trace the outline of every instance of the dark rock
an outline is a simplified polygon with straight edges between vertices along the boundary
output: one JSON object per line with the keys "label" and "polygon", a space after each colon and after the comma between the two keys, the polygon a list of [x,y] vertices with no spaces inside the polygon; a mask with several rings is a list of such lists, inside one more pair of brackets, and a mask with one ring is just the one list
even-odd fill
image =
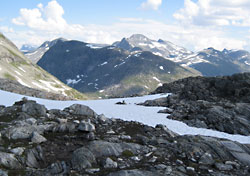
{"label": "dark rock", "polygon": [[37,104],[35,101],[29,101],[25,102],[22,106],[22,111],[27,113],[28,114],[32,116],[46,117],[47,115],[47,110],[44,105]]}

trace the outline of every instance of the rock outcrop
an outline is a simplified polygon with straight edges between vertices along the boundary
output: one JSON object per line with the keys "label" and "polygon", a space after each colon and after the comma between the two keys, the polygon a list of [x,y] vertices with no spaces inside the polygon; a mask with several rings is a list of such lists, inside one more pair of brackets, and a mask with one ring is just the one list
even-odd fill
{"label": "rock outcrop", "polygon": [[151,106],[163,106],[168,108],[160,112],[171,114],[166,118],[182,121],[191,126],[202,128],[208,128],[232,134],[250,135],[250,73],[244,73],[242,74],[236,74],[231,76],[221,77],[192,77],[184,79],[168,84],[166,84],[156,89],[154,93],[173,93],[170,96],[155,100],[147,101],[142,105]]}
{"label": "rock outcrop", "polygon": [[[43,175],[49,176],[56,175],[97,175],[118,176],[129,175],[127,176],[141,175],[145,176],[162,175],[182,176],[191,175],[250,175],[250,146],[227,140],[209,137],[199,136],[180,136],[172,132],[162,125],[157,125],[156,128],[147,126],[137,122],[130,122],[117,119],[110,119],[102,115],[98,115],[89,108],[81,105],[74,105],[63,110],[48,110],[43,106],[36,103],[33,101],[26,100],[15,103],[13,106],[7,107],[1,106],[0,111],[0,175],[26,175],[30,176]],[[29,107],[29,111],[22,107]]]}

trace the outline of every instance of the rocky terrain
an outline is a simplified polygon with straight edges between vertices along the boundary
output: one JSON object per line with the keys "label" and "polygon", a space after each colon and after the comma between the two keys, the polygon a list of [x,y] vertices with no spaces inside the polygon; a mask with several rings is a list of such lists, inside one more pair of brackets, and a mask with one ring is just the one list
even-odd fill
{"label": "rocky terrain", "polygon": [[166,84],[156,89],[154,93],[170,92],[174,94],[165,98],[160,99],[143,103],[143,105],[152,106],[164,106],[168,108],[163,112],[171,114],[166,118],[174,119],[182,121],[191,126],[202,128],[208,128],[232,134],[250,135],[250,73],[244,73],[240,74],[236,74],[231,76],[217,77],[192,77],[184,79],[168,84]]}
{"label": "rocky terrain", "polygon": [[223,139],[201,136],[180,136],[172,132],[162,125],[158,125],[154,128],[135,122],[124,121],[117,119],[110,119],[102,115],[99,115],[89,108],[83,105],[79,105],[75,104],[63,110],[47,110],[46,107],[24,98],[24,99],[9,107],[0,106],[0,175],[26,175],[30,176],[43,175],[87,175],[129,176],[140,175],[150,176],[157,175],[170,175],[174,176],[197,175],[210,175],[214,176],[239,175],[250,175],[250,146],[247,144],[243,144]]}
{"label": "rocky terrain", "polygon": [[57,100],[74,100],[74,97],[66,96],[65,96],[61,94],[57,94],[49,92],[47,92],[35,89],[30,88],[22,85],[15,81],[10,80],[6,79],[1,79],[0,77],[0,90],[2,90],[19,94],[29,96],[46,99]]}

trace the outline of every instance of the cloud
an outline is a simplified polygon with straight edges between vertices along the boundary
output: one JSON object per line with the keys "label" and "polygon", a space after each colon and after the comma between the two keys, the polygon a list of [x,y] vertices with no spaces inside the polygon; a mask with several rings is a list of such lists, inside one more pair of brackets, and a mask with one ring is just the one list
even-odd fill
{"label": "cloud", "polygon": [[158,10],[158,9],[161,5],[162,4],[162,0],[147,0],[147,1],[142,3],[140,7],[143,9],[147,10],[150,9],[154,10]]}
{"label": "cloud", "polygon": [[20,9],[20,16],[16,18],[12,19],[12,22],[17,25],[27,26],[33,29],[39,30],[43,30],[48,31],[48,30],[62,32],[67,29],[68,25],[64,19],[63,16],[64,12],[63,7],[54,0],[53,0],[48,3],[48,4],[44,9],[41,3],[36,6],[39,8],[29,9],[24,8]]}
{"label": "cloud", "polygon": [[[215,27],[194,25],[195,24],[183,25],[182,23],[174,24],[168,24],[157,21],[138,18],[122,18],[118,21],[107,25],[100,25],[94,24],[90,25],[70,24],[63,18],[64,10],[55,0],[49,2],[47,6],[40,4],[38,8],[30,9],[20,9],[20,16],[11,20],[17,25],[22,25],[29,28],[25,31],[8,32],[7,35],[11,39],[20,47],[24,43],[38,45],[47,40],[51,40],[59,37],[63,37],[69,39],[81,40],[85,42],[94,43],[104,43],[111,44],[116,41],[120,40],[124,37],[128,37],[133,34],[137,33],[141,33],[153,39],[159,39],[159,38],[170,41],[174,43],[192,50],[198,51],[209,47],[213,47],[221,50],[225,48],[232,49],[241,49],[245,47],[246,41],[228,36],[224,30],[224,29]],[[189,6],[189,10],[191,7],[193,12],[189,12],[190,19],[199,12],[197,4],[189,0],[189,4],[185,4],[185,7]]]}
{"label": "cloud", "polygon": [[183,23],[188,24],[200,25],[203,26],[208,25],[227,26],[231,25],[236,26],[250,26],[250,1],[248,0],[229,0],[231,1],[225,0],[197,0],[199,1],[195,2],[192,0],[185,0],[184,4],[184,8],[181,9],[173,15],[177,20]]}

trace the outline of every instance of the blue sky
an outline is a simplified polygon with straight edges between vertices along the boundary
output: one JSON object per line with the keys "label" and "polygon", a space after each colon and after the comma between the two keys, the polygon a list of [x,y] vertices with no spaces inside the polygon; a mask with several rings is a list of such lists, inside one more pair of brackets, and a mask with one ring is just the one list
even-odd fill
{"label": "blue sky", "polygon": [[16,0],[1,2],[0,19],[0,31],[13,41],[19,47],[23,44],[28,44],[39,45],[46,40],[50,40],[61,37],[96,43],[111,43],[136,33],[141,33],[153,39],[162,39],[167,40],[191,50],[196,51],[209,47],[213,47],[220,50],[224,48],[233,49],[245,49],[250,50],[250,0],[150,0],[71,0],[26,0],[24,1]]}

